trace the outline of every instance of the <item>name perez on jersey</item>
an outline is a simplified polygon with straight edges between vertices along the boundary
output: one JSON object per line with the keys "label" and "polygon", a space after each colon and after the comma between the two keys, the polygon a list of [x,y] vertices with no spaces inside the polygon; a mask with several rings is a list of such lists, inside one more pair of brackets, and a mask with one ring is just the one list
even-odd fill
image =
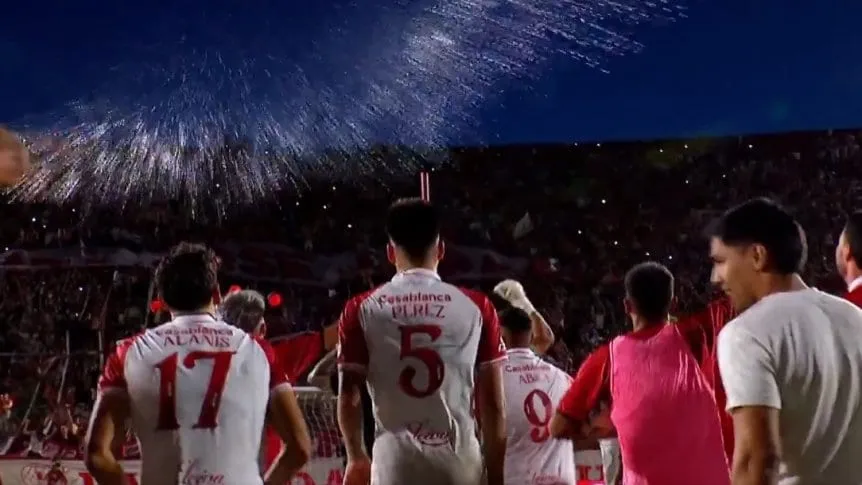
{"label": "name perez on jersey", "polygon": [[417,292],[413,292],[405,295],[380,295],[376,299],[381,306],[391,306],[392,319],[418,317],[422,317],[442,319],[446,318],[445,310],[448,302],[451,302],[451,296],[447,294],[433,294]]}

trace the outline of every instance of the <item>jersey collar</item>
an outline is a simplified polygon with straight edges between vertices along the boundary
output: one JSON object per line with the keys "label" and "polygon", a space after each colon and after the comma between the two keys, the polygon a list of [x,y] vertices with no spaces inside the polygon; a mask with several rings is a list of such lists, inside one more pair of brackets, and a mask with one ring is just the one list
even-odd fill
{"label": "jersey collar", "polygon": [[197,313],[187,313],[175,314],[172,320],[175,323],[179,324],[198,323],[202,323],[215,322],[217,319],[213,314],[205,312],[201,312]]}
{"label": "jersey collar", "polygon": [[404,270],[396,274],[393,278],[393,280],[398,279],[409,277],[414,277],[427,278],[432,279],[441,280],[439,274],[435,271],[423,268],[413,268]]}
{"label": "jersey collar", "polygon": [[507,355],[522,356],[532,356],[536,354],[530,349],[528,348],[517,347],[519,348],[515,348],[507,349]]}
{"label": "jersey collar", "polygon": [[852,292],[857,289],[857,288],[862,287],[862,276],[856,278],[852,281],[850,283],[848,286],[848,292]]}

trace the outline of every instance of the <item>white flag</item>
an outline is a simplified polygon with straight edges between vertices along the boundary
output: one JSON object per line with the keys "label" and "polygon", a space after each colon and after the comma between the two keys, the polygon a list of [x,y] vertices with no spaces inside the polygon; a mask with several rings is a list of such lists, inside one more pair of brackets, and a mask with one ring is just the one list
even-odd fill
{"label": "white flag", "polygon": [[533,225],[529,211],[515,224],[513,231],[513,237],[516,239],[520,238],[524,236],[533,230]]}

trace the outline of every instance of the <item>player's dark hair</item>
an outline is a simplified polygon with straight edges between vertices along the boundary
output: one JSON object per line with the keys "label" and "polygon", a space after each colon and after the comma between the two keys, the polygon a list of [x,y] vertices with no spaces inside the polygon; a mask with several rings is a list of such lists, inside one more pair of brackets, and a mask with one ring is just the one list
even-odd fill
{"label": "player's dark hair", "polygon": [[161,299],[170,309],[185,312],[200,310],[209,304],[218,290],[218,281],[217,276],[219,261],[214,252],[205,245],[188,243],[184,242],[173,247],[168,254],[161,261],[155,271],[155,285]]}
{"label": "player's dark hair", "polygon": [[423,260],[440,236],[440,223],[436,209],[426,201],[416,198],[398,200],[390,206],[386,221],[386,232],[391,241],[405,252],[411,260]]}
{"label": "player's dark hair", "polygon": [[674,278],[671,272],[664,266],[656,262],[644,262],[634,266],[625,274],[624,285],[627,298],[632,302],[639,316],[650,322],[664,321],[669,314],[674,294]]}
{"label": "player's dark hair", "polygon": [[510,306],[510,307],[503,310],[498,313],[500,326],[508,330],[513,334],[522,334],[530,331],[531,327],[531,320],[529,315],[522,309]]}
{"label": "player's dark hair", "polygon": [[220,313],[223,320],[227,323],[248,332],[254,332],[259,326],[266,310],[266,303],[263,295],[256,291],[252,290],[243,290],[228,294],[223,300],[220,307]]}
{"label": "player's dark hair", "polygon": [[767,251],[769,269],[777,274],[788,275],[802,271],[807,255],[807,244],[804,231],[790,213],[777,203],[767,198],[755,198],[727,210],[710,228],[709,235],[718,239],[728,246],[741,246],[755,244],[761,244]]}
{"label": "player's dark hair", "polygon": [[862,264],[862,211],[855,211],[848,215],[844,228],[845,237],[849,247],[851,256],[854,261],[858,265]]}

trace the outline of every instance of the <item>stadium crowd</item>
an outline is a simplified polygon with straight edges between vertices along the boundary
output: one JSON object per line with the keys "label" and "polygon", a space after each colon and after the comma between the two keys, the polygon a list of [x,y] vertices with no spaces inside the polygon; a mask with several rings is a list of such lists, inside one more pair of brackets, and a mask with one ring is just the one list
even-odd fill
{"label": "stadium crowd", "polygon": [[[854,178],[862,157],[854,132],[820,132],[689,141],[454,149],[445,163],[431,166],[431,198],[444,214],[444,235],[451,244],[480,251],[482,263],[465,271],[466,261],[444,262],[440,272],[464,285],[488,290],[504,275],[519,278],[558,336],[550,357],[570,371],[597,345],[626,328],[620,301],[622,272],[636,262],[651,259],[664,263],[676,274],[680,314],[697,311],[716,298],[708,277],[709,264],[701,232],[714,214],[734,203],[758,195],[771,196],[792,208],[807,232],[810,249],[805,279],[826,290],[842,289],[834,273],[833,251],[844,211],[861,205],[862,187]],[[222,276],[222,289],[235,284],[281,295],[268,317],[270,337],[317,329],[332,322],[347,297],[387,279],[393,273],[382,251],[385,242],[381,216],[392,199],[418,194],[415,176],[370,180],[358,186],[312,180],[311,189],[261,206],[206,218],[191,219],[180,204],[166,203],[125,211],[12,203],[1,204],[2,270],[0,274],[0,353],[0,444],[7,455],[55,457],[76,455],[105,350],[115,341],[165,316],[153,313],[149,266],[138,254],[156,254],[180,240],[229,243],[232,248],[270,243],[291,252],[291,261],[314,261],[298,277],[292,265],[259,280],[249,265]],[[107,251],[122,252],[121,257],[103,257]]]}

